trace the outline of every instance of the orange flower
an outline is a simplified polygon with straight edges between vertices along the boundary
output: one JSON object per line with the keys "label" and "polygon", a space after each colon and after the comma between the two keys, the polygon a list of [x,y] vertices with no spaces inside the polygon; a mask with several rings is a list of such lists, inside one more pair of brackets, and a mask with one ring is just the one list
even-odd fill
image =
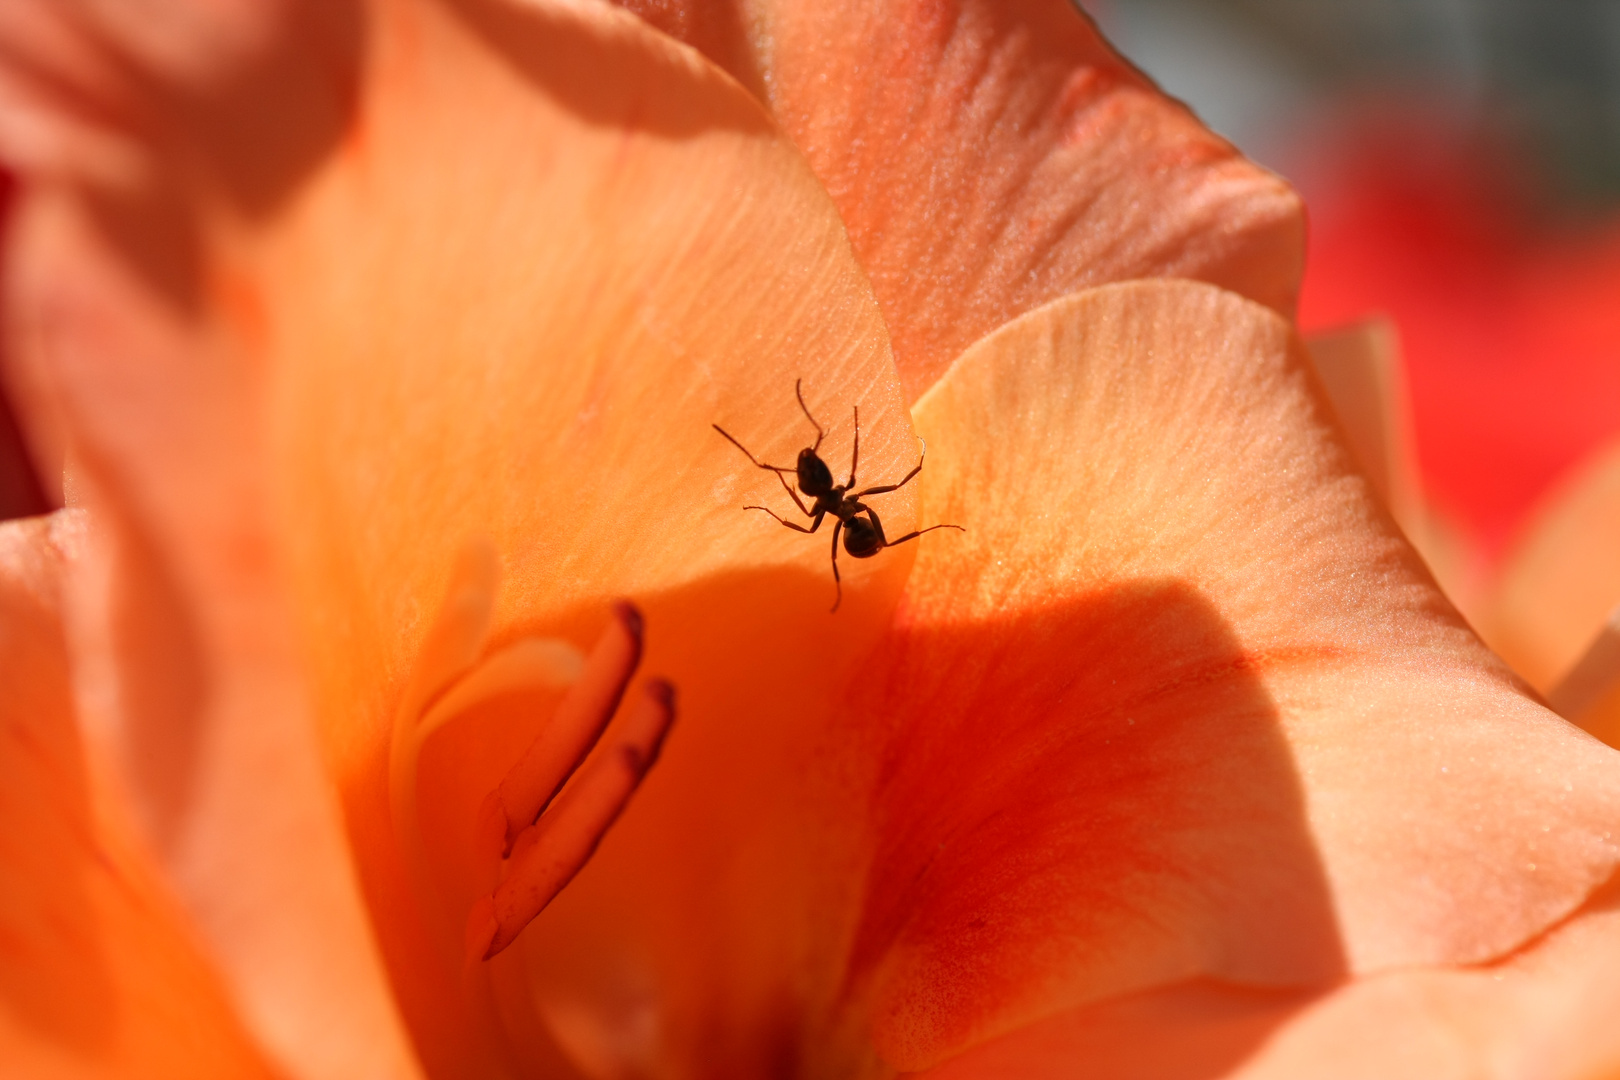
{"label": "orange flower", "polygon": [[[528,0],[105,4],[8,5],[0,143],[25,180],[7,263],[16,387],[37,440],[67,457],[73,511],[5,528],[6,672],[5,793],[22,792],[5,852],[2,1060],[41,1074],[373,1076],[1024,1075],[1410,1075],[1615,1066],[1612,877],[1620,771],[1613,754],[1534,703],[1447,607],[1339,446],[1289,325],[1301,234],[1297,202],[1109,52],[1065,1],[655,6],[643,13],[701,53],[605,5]],[[659,765],[579,878],[499,956],[476,959],[520,921],[488,893],[500,784],[581,666],[580,645],[611,629],[574,693],[603,697],[592,664],[624,674],[607,604],[621,595],[646,612],[647,666],[679,686],[682,714]],[[786,461],[811,440],[790,391],[800,377],[840,472],[860,406],[862,482],[893,483],[930,450],[917,481],[873,500],[892,536],[935,521],[963,525],[844,566],[844,603],[833,616],[826,547],[739,508],[788,501],[709,426],[718,422],[766,461]]]}

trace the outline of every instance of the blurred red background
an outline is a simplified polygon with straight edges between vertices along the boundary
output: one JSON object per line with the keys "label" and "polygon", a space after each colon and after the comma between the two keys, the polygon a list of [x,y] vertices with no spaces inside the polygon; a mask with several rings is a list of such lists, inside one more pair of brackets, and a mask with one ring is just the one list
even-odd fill
{"label": "blurred red background", "polygon": [[1311,238],[1299,320],[1306,333],[1380,312],[1394,319],[1406,363],[1418,457],[1426,492],[1434,504],[1477,542],[1486,559],[1499,557],[1535,501],[1562,475],[1620,430],[1620,217],[1562,219],[1537,199],[1543,186],[1527,158],[1436,118],[1386,108],[1342,119],[1331,138],[1320,141],[1300,159],[1298,181],[1308,198]]}

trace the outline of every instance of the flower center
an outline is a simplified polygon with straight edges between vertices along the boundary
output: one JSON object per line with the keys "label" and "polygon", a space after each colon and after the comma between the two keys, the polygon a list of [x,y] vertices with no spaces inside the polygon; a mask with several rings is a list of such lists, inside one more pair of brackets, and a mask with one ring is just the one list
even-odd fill
{"label": "flower center", "polygon": [[674,716],[674,688],[664,680],[650,679],[612,725],[642,655],[642,619],[629,602],[614,603],[610,620],[587,658],[565,641],[527,636],[493,651],[485,650],[492,626],[498,569],[495,553],[487,544],[469,544],[458,560],[445,600],[429,632],[395,718],[390,747],[390,800],[395,835],[417,885],[439,903],[455,901],[431,871],[418,816],[419,763],[428,737],[498,699],[519,699],[567,687],[548,719],[482,802],[464,863],[474,867],[481,894],[465,917],[463,945],[468,964],[489,959],[507,947],[587,862],[656,759]]}

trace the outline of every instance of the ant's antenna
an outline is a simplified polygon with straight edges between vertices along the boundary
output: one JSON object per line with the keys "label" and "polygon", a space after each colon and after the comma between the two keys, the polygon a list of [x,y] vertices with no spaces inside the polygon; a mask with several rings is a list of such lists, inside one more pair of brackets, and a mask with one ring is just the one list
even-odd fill
{"label": "ant's antenna", "polygon": [[797,379],[795,385],[795,392],[799,403],[806,416],[817,431],[818,437],[811,451],[818,451],[825,433],[808,408],[802,395],[802,379]]}

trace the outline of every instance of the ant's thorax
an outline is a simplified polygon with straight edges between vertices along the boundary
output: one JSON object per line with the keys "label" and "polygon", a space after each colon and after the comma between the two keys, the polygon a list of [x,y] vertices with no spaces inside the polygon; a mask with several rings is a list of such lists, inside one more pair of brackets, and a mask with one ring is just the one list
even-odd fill
{"label": "ant's thorax", "polygon": [[845,522],[849,521],[856,515],[867,509],[856,496],[846,495],[847,487],[839,486],[832,491],[818,498],[815,509],[822,510]]}

